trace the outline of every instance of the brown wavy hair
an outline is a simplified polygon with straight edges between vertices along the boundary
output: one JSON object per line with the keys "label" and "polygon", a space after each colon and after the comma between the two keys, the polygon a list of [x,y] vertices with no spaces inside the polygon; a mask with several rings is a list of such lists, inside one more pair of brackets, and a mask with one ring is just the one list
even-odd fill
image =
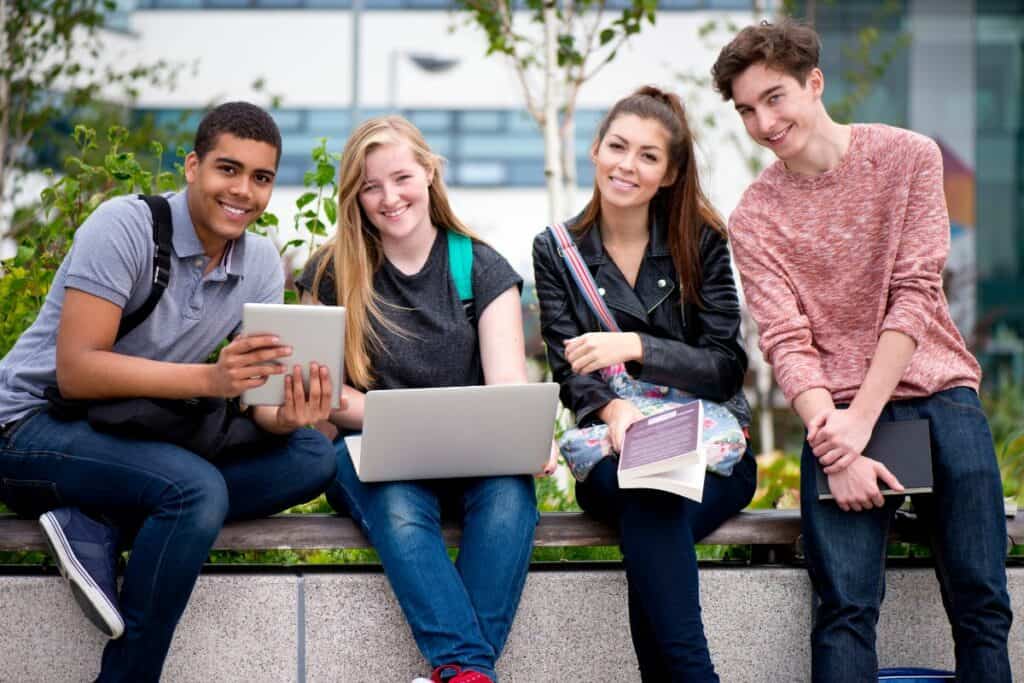
{"label": "brown wavy hair", "polygon": [[764,22],[755,26],[749,26],[740,31],[731,42],[722,49],[711,71],[714,86],[726,102],[733,98],[732,82],[750,66],[757,63],[763,63],[770,68],[792,76],[803,86],[809,73],[819,65],[821,46],[820,38],[814,29],[806,24],[785,18],[777,23]]}
{"label": "brown wavy hair", "polygon": [[[601,122],[593,146],[595,151],[607,133],[612,122],[622,115],[634,115],[644,119],[658,121],[669,134],[667,173],[675,173],[674,182],[659,189],[651,201],[649,220],[657,220],[665,226],[669,248],[679,277],[682,300],[701,306],[700,291],[702,275],[699,247],[702,228],[706,225],[726,237],[724,222],[701,189],[694,152],[694,142],[683,105],[678,96],[653,86],[645,86],[615,103]],[[601,195],[595,178],[592,198],[573,228],[575,232],[582,233],[598,225],[601,217]]]}
{"label": "brown wavy hair", "polygon": [[443,176],[443,158],[432,152],[419,130],[404,117],[392,115],[372,118],[360,125],[348,139],[340,160],[337,225],[334,235],[318,249],[316,256],[319,260],[311,292],[315,294],[327,269],[332,268],[338,305],[346,307],[345,354],[345,374],[347,381],[357,388],[370,388],[374,378],[370,360],[372,350],[381,348],[381,341],[370,322],[371,318],[399,335],[404,332],[384,315],[382,301],[373,286],[373,276],[381,266],[384,258],[379,231],[368,218],[359,202],[359,192],[364,182],[367,156],[382,145],[408,144],[417,161],[432,178],[428,190],[430,222],[437,228],[463,234],[478,242],[480,238],[460,221],[451,208]]}

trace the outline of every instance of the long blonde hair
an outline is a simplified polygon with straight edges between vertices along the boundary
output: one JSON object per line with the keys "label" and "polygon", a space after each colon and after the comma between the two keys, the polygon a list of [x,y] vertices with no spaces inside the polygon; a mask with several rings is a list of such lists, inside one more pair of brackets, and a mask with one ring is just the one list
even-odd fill
{"label": "long blonde hair", "polygon": [[372,118],[360,125],[348,139],[340,161],[337,224],[335,234],[319,248],[316,255],[319,259],[312,289],[315,297],[328,266],[333,269],[337,303],[346,308],[345,355],[345,373],[347,382],[361,390],[370,387],[374,378],[370,360],[372,350],[381,348],[381,339],[370,323],[371,319],[400,334],[402,330],[384,315],[380,298],[373,286],[373,277],[384,258],[379,232],[359,204],[359,193],[365,180],[366,157],[383,145],[408,144],[417,162],[433,177],[428,189],[430,222],[438,229],[454,231],[477,241],[482,241],[456,217],[450,205],[443,177],[443,158],[432,152],[418,129],[404,117],[392,115]]}

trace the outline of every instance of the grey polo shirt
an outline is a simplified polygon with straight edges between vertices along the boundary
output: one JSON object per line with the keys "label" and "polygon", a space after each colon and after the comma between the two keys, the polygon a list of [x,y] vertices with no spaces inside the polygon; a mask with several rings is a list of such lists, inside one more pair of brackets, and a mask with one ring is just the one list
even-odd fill
{"label": "grey polo shirt", "polygon": [[[218,266],[204,276],[208,260],[195,232],[184,191],[169,196],[174,234],[169,284],[156,308],[145,321],[114,345],[115,352],[156,360],[183,363],[203,362],[223,339],[238,330],[244,302],[278,303],[283,299],[284,275],[277,251],[270,239],[247,232],[231,245]],[[107,300],[129,312],[139,308],[148,297],[152,284],[153,254],[152,217],[147,205],[133,195],[111,199],[99,206],[75,233],[73,245],[57,272],[39,316],[0,363],[0,425],[16,420],[43,403],[44,388],[56,385],[56,335],[67,288],[74,288]]]}

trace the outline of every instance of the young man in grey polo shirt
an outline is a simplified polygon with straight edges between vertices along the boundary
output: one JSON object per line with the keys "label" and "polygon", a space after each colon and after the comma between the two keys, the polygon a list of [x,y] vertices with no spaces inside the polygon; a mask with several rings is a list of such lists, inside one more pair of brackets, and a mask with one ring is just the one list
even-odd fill
{"label": "young man in grey polo shirt", "polygon": [[[285,280],[274,244],[244,229],[261,214],[269,201],[281,150],[280,132],[268,114],[249,103],[222,104],[204,117],[185,163],[187,190],[170,196],[173,236],[169,284],[154,311],[126,336],[116,337],[123,313],[137,310],[148,297],[153,277],[153,220],[146,203],[135,197],[118,197],[102,204],[76,232],[74,244],[58,271],[41,313],[0,365],[0,497],[19,514],[38,515],[60,567],[87,615],[111,638],[105,649],[98,681],[157,681],[174,631],[205,559],[225,520],[265,516],[314,497],[334,479],[335,457],[331,444],[315,430],[299,428],[328,416],[331,390],[324,371],[312,368],[308,395],[301,390],[301,377],[294,368],[285,381],[299,388],[283,406],[253,408],[253,419],[268,432],[290,436],[243,457],[212,463],[183,448],[160,441],[132,439],[94,431],[86,420],[60,421],[46,411],[45,389],[56,386],[69,399],[232,397],[284,370],[272,362],[291,353],[271,337],[237,337],[222,349],[216,363],[203,363],[223,339],[238,332],[242,307],[245,302],[281,302]],[[116,553],[134,535],[119,597],[115,582]]]}

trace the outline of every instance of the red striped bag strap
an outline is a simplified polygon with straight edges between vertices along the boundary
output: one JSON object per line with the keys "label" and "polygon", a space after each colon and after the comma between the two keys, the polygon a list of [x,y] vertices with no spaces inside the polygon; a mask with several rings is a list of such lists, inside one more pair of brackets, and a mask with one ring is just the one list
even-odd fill
{"label": "red striped bag strap", "polygon": [[563,258],[570,274],[583,295],[585,300],[589,307],[607,331],[616,332],[621,331],[601,297],[598,288],[577,247],[564,225],[559,223],[548,226],[558,246],[559,253]]}

